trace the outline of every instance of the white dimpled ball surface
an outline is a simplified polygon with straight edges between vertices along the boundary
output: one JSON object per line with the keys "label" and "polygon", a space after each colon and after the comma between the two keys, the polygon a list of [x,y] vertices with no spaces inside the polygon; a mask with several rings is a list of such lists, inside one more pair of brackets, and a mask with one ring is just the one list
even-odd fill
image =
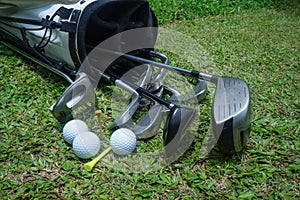
{"label": "white dimpled ball surface", "polygon": [[72,144],[75,137],[79,134],[83,132],[85,132],[89,130],[87,125],[86,124],[86,123],[81,120],[79,120],[75,119],[77,120],[72,120],[65,124],[64,128],[63,129],[63,135],[64,139],[67,143]]}
{"label": "white dimpled ball surface", "polygon": [[95,133],[91,132],[83,132],[76,136],[73,142],[73,149],[75,154],[79,157],[83,159],[88,159],[94,157],[99,153],[100,147],[100,140],[98,136]]}
{"label": "white dimpled ball surface", "polygon": [[110,141],[110,145],[112,149],[114,152],[115,153],[119,155],[125,155],[129,154],[133,152],[136,146],[137,141],[136,136],[132,131],[126,128],[122,128],[117,130],[111,135]]}

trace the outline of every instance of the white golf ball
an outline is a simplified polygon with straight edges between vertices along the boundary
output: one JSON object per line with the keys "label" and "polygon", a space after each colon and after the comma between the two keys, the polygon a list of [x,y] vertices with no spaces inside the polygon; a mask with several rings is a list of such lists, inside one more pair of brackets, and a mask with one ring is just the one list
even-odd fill
{"label": "white golf ball", "polygon": [[74,119],[76,120],[72,120],[67,123],[66,124],[63,129],[63,137],[64,139],[67,143],[72,144],[75,137],[80,133],[88,131],[89,129],[85,122],[81,121],[82,120]]}
{"label": "white golf ball", "polygon": [[73,142],[73,149],[76,155],[81,158],[83,159],[87,159],[91,158],[95,156],[99,153],[100,147],[100,140],[98,136],[95,133],[91,132],[84,132],[79,134],[75,137],[75,138]]}
{"label": "white golf ball", "polygon": [[110,145],[115,153],[119,155],[125,155],[129,154],[133,152],[136,146],[137,140],[136,135],[130,130],[126,128],[123,128],[119,129],[114,132],[113,133],[110,138]]}

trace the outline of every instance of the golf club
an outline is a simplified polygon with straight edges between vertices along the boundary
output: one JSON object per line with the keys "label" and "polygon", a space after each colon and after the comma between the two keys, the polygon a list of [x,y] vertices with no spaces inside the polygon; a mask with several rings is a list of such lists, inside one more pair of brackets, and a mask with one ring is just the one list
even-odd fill
{"label": "golf club", "polygon": [[147,113],[142,117],[132,129],[132,130],[136,135],[138,138],[142,139],[149,138],[153,136],[157,133],[158,129],[159,128],[165,113],[167,113],[165,106],[158,103],[156,103],[152,106],[151,106]]}
{"label": "golf club", "polygon": [[183,109],[177,109],[172,112],[170,112],[167,118],[164,128],[163,136],[165,149],[166,159],[167,162],[171,162],[176,158],[183,154],[188,147],[189,147],[192,142],[194,138],[192,134],[187,130],[190,125],[192,122],[196,114],[196,110],[194,109],[189,108],[185,108]]}
{"label": "golf club", "polygon": [[[85,73],[78,73],[78,77],[65,91],[61,96],[57,102],[50,107],[50,110],[56,119],[62,124],[64,124],[73,119],[73,116],[72,111],[80,106],[81,106],[89,103],[93,105],[88,108],[93,108],[94,103],[95,105],[95,95],[94,90],[91,83],[89,79]],[[85,114],[89,114],[91,110],[89,109],[84,112]]]}
{"label": "golf club", "polygon": [[[150,108],[146,114],[140,119],[132,129],[132,130],[136,135],[139,138],[143,138],[143,139],[152,137],[153,136],[157,133],[162,121],[164,121],[162,119],[169,111],[165,106],[160,104],[156,101],[154,101],[154,103]],[[181,97],[179,92],[171,88],[164,85],[160,87],[160,93],[156,94],[160,97],[165,93],[168,93],[170,97],[167,99],[172,103],[178,103],[180,104]]]}
{"label": "golf club", "polygon": [[[145,88],[152,93],[154,93],[161,98],[162,94],[168,94],[169,96],[168,101],[174,104],[181,105],[181,102],[191,102],[192,98],[193,100],[197,99],[199,102],[205,98],[207,87],[206,82],[202,80],[197,80],[197,84],[183,99],[179,92],[172,88],[163,84],[163,82],[166,77],[167,70],[161,68],[157,74],[149,75],[154,72],[148,68],[142,75],[146,74],[148,78],[140,79],[144,81],[142,85],[140,80],[136,84]],[[154,105],[152,105],[148,111],[137,123],[132,129],[138,138],[148,138],[153,136],[157,133],[161,123],[161,119],[168,111],[165,106],[158,103],[159,102],[154,101]],[[111,131],[117,128],[125,127],[127,128],[132,127],[132,119],[126,123],[117,126],[114,124],[110,127]],[[148,105],[152,102],[145,98],[141,97],[139,102],[141,107]],[[168,63],[167,56],[165,59],[163,54],[155,57],[158,58],[164,63]],[[127,74],[125,74],[125,79],[126,79]]]}
{"label": "golf club", "polygon": [[[167,158],[174,157],[174,154],[172,152],[172,148],[175,152],[174,145],[172,145],[173,148],[168,147],[169,143],[176,137],[176,139],[178,138],[182,138],[181,136],[183,135],[187,128],[191,123],[195,116],[196,110],[194,109],[179,106],[161,98],[156,95],[151,93],[147,90],[134,84],[134,83],[123,81],[127,84],[133,88],[135,88],[136,92],[149,98],[165,106],[170,110],[167,119],[164,130],[164,142],[166,150],[166,156]],[[101,75],[104,76],[108,79],[109,79],[113,82],[120,79],[119,78],[119,77],[115,75],[109,74],[111,75],[103,74]],[[177,141],[174,143],[176,143],[175,147],[179,147],[178,146],[181,142]],[[169,129],[171,130],[166,130]]]}
{"label": "golf club", "polygon": [[[113,128],[122,126],[122,125],[127,123],[132,117],[132,116],[135,112],[139,106],[140,97],[138,93],[131,87],[122,81],[121,80],[117,80],[116,79],[115,84],[121,88],[125,89],[127,91],[131,94],[132,94],[130,103],[124,111],[115,119],[111,125],[110,124],[111,129]],[[149,74],[147,70],[146,74],[140,84],[144,84],[144,80],[145,81],[147,82],[146,78],[147,80],[149,76]]]}
{"label": "golf club", "polygon": [[[50,107],[50,111],[52,112],[54,116],[60,123],[64,124],[74,118],[72,112],[77,108],[81,106],[89,103],[91,104],[88,108],[84,113],[84,115],[90,115],[95,103],[95,94],[94,89],[89,79],[85,73],[80,72],[77,79],[69,86],[61,96],[57,102]],[[139,106],[139,101],[140,97],[138,93],[132,88],[120,80],[118,80],[114,83],[119,87],[122,88],[132,94],[131,101],[125,110],[117,117],[113,123],[117,125],[125,124],[129,120],[130,120],[133,114]]]}
{"label": "golf club", "polygon": [[[216,87],[213,103],[212,114],[212,123],[213,131],[221,151],[226,154],[241,151],[245,146],[245,144],[249,137],[251,124],[251,113],[250,92],[246,83],[242,80],[237,78],[216,76],[193,70],[189,70],[161,63],[127,54],[122,54],[125,58],[143,63],[151,64],[151,65],[166,69],[175,71],[183,75],[189,76],[198,79],[202,79],[214,83]],[[153,51],[150,51],[151,56],[152,55],[157,53]]]}
{"label": "golf club", "polygon": [[[166,75],[165,69],[161,69],[154,73],[151,66],[147,64],[146,65],[138,66],[134,68],[128,72],[121,77],[128,82],[135,81],[132,79],[137,79],[136,84],[137,86],[145,88],[151,92],[159,96],[161,92],[160,91],[159,87],[161,87],[163,81]],[[113,130],[118,128],[123,127],[129,122],[133,115],[139,107],[143,107],[149,104],[149,101],[139,96],[137,92],[131,87],[123,81],[117,80],[116,85],[124,89],[132,95],[130,99],[130,103],[127,107],[113,122],[110,126],[110,129]],[[162,62],[168,62],[165,57],[160,58]],[[134,74],[134,76],[131,75]]]}
{"label": "golf club", "polygon": [[[146,88],[150,91],[153,89],[153,85],[155,85],[155,94],[160,97],[164,94],[169,96],[168,101],[175,104],[179,105],[183,102],[191,102],[192,98],[193,100],[197,99],[199,103],[201,100],[205,98],[205,95],[207,87],[206,82],[202,80],[198,80],[198,83],[192,91],[188,93],[184,99],[182,98],[180,93],[174,89],[170,87],[163,84],[163,79],[165,79],[166,71],[165,69],[162,69],[153,79],[154,81],[149,81]],[[151,106],[147,113],[133,126],[132,130],[138,138],[143,138],[143,139],[151,137],[157,134],[159,126],[163,120],[161,118],[165,116],[168,112],[164,105],[159,104],[158,102],[154,101]],[[127,128],[132,127],[132,123],[128,123],[118,127],[125,127]],[[157,84],[155,81],[158,81],[160,86],[157,90]],[[140,101],[144,100],[150,102],[146,99],[141,99]],[[164,73],[160,72],[164,70]]]}

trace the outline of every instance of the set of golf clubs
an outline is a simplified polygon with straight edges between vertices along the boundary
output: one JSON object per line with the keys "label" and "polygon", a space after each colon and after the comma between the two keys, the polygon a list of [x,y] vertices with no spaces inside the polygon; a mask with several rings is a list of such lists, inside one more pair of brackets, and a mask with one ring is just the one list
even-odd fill
{"label": "set of golf clubs", "polygon": [[[157,122],[161,120],[162,115],[167,115],[164,131],[164,143],[167,155],[172,155],[175,149],[179,147],[185,132],[187,128],[193,120],[195,113],[195,109],[180,107],[180,95],[174,89],[162,86],[166,70],[171,71],[197,79],[198,83],[194,89],[195,97],[201,100],[205,96],[206,88],[206,81],[212,82],[216,85],[211,114],[211,127],[219,148],[222,153],[229,154],[239,152],[244,149],[250,133],[251,119],[251,114],[250,93],[247,84],[241,79],[229,77],[221,77],[168,65],[168,61],[167,57],[160,53],[149,51],[151,57],[160,58],[162,62],[159,62],[127,54],[123,54],[116,52],[110,52],[114,54],[119,54],[129,60],[152,66],[145,72],[144,80],[143,78],[138,85],[121,79],[117,76],[112,74],[103,74],[104,77],[132,94],[132,100],[128,106],[116,119],[110,128],[115,128],[125,126],[140,105],[142,95],[154,101],[154,104],[145,115],[132,129],[139,138],[147,138],[153,136],[159,126]],[[72,111],[79,105],[85,104],[87,102],[91,103],[90,108],[94,106],[93,101],[95,94],[93,86],[87,75],[83,73],[77,73],[78,77],[74,82],[66,72],[59,71],[66,80],[71,84],[62,95],[59,99],[50,109],[57,120],[62,123],[65,123],[73,118]],[[158,68],[159,72],[156,78],[152,79],[152,83],[156,83],[146,89],[144,87],[147,83],[149,76],[148,70],[153,66]],[[35,58],[25,52],[10,45],[6,44],[11,48],[37,62],[43,66],[46,64]],[[167,91],[172,94],[169,100],[165,100],[161,98],[163,91]],[[90,109],[85,113],[93,113]],[[46,68],[50,68],[47,64]]]}
{"label": "set of golf clubs", "polygon": [[[230,77],[221,77],[197,71],[184,69],[177,67],[161,63],[127,54],[122,54],[125,58],[145,64],[149,64],[160,68],[170,70],[178,73],[187,76],[197,79],[208,81],[216,85],[216,87],[212,105],[211,120],[212,130],[219,146],[220,151],[226,154],[234,153],[243,150],[249,137],[251,125],[251,113],[250,92],[247,84],[241,79]],[[165,144],[169,143],[174,139],[176,135],[181,135],[183,130],[174,130],[174,127],[178,127],[173,123],[180,118],[177,113],[181,113],[181,120],[180,123],[188,125],[191,119],[184,116],[191,116],[195,113],[190,109],[184,108],[176,105],[172,108],[172,104],[164,102],[159,102],[170,108],[170,111],[166,125],[170,131],[165,132],[164,139]],[[149,51],[150,55],[158,54],[153,51]],[[141,90],[142,93],[146,94],[146,91]]]}
{"label": "set of golf clubs", "polygon": [[[189,101],[189,99],[182,99],[180,93],[174,89],[166,86],[163,83],[166,75],[166,71],[178,73],[185,76],[191,77],[197,80],[197,84],[194,90],[194,97],[201,101],[205,96],[207,87],[206,81],[213,83],[216,87],[212,105],[211,120],[212,131],[221,152],[225,154],[232,154],[243,150],[249,137],[251,121],[251,116],[250,93],[247,84],[241,79],[229,77],[222,77],[195,71],[185,69],[169,65],[167,57],[159,53],[152,51],[147,51],[151,58],[161,58],[161,63],[153,60],[127,54],[123,54],[116,52],[109,52],[113,54],[120,54],[119,56],[138,63],[145,66],[144,71],[140,79],[136,83],[112,73],[103,73],[102,76],[119,87],[124,89],[131,94],[131,101],[125,110],[115,119],[110,128],[114,130],[118,128],[131,126],[131,121],[132,117],[139,107],[143,106],[148,100],[152,101],[152,105],[146,114],[131,128],[138,138],[147,138],[151,137],[157,133],[163,116],[167,115],[163,133],[163,140],[165,148],[166,158],[177,156],[176,152],[184,141],[189,143],[189,134],[187,134],[187,129],[194,119],[196,112],[196,108],[185,107],[181,106],[181,101]],[[72,110],[76,104],[82,104],[88,95],[90,98],[93,94],[91,89],[91,85],[86,74],[84,74],[73,83],[65,92],[57,103],[51,109],[55,117],[64,121],[66,116],[71,116]],[[166,91],[169,95],[169,99],[161,98]],[[159,72],[153,75],[153,68],[157,68]],[[75,105],[67,106],[71,101]]]}

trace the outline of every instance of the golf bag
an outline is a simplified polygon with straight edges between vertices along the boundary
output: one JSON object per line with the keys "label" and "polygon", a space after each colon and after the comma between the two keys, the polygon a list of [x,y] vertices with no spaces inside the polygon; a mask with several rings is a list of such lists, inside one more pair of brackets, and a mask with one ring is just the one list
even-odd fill
{"label": "golf bag", "polygon": [[[100,43],[111,36],[130,29],[145,27],[153,27],[157,26],[157,21],[146,0],[88,0],[84,1],[72,0],[43,0],[39,1],[31,0],[13,0],[9,1],[0,1],[0,40],[19,52],[41,64],[72,82],[69,78],[74,78],[81,64],[91,50]],[[155,32],[146,40],[152,40],[154,45],[156,37]],[[133,67],[128,63],[121,67]]]}

